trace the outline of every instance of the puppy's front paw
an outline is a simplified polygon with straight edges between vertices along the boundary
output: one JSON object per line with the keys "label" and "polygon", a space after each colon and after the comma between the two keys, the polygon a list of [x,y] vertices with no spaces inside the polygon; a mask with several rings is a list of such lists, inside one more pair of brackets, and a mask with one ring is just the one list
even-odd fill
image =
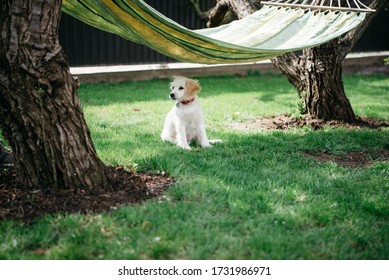
{"label": "puppy's front paw", "polygon": [[206,143],[201,144],[201,147],[204,148],[210,148],[213,146],[208,142]]}
{"label": "puppy's front paw", "polygon": [[177,146],[183,149],[190,150],[191,150],[191,147],[189,145],[181,144],[177,144]]}

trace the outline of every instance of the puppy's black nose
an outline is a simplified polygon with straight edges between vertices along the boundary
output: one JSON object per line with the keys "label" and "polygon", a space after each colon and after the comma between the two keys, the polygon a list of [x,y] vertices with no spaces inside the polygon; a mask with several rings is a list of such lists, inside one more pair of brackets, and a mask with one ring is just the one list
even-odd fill
{"label": "puppy's black nose", "polygon": [[170,95],[169,95],[171,99],[175,99],[175,94],[174,93],[170,93]]}

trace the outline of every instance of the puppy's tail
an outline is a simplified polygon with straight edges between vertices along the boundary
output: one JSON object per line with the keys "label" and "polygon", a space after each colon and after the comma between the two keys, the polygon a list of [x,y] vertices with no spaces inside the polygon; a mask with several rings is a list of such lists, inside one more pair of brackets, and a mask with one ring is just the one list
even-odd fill
{"label": "puppy's tail", "polygon": [[208,140],[210,144],[221,143],[222,143],[222,140],[218,139],[214,139],[212,140]]}

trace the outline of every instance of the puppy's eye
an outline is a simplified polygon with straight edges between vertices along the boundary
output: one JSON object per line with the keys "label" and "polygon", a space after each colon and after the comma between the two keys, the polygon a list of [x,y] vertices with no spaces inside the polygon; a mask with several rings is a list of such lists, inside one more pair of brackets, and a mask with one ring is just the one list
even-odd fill
{"label": "puppy's eye", "polygon": [[183,90],[185,88],[181,86],[180,88],[179,86],[179,90]]}

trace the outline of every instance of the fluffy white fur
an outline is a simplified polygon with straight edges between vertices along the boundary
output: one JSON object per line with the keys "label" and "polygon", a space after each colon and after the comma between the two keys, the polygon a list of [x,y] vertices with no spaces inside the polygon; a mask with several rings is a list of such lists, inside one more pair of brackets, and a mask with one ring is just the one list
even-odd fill
{"label": "fluffy white fur", "polygon": [[208,140],[206,133],[204,119],[204,115],[197,96],[201,89],[200,85],[198,81],[179,76],[174,78],[173,82],[171,82],[170,87],[171,92],[169,96],[172,100],[176,101],[176,105],[171,109],[167,115],[161,137],[162,141],[167,141],[185,149],[191,149],[189,143],[194,140],[202,147],[211,147],[211,143],[222,142],[219,140]]}

